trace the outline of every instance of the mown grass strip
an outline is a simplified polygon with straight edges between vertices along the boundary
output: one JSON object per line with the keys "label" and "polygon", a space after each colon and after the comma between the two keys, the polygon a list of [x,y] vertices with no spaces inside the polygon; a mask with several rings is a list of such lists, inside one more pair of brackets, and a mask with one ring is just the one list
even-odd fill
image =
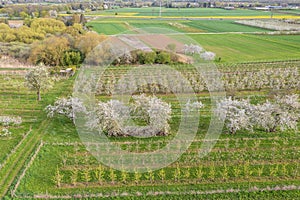
{"label": "mown grass strip", "polygon": [[28,163],[24,169],[22,173],[19,177],[16,184],[15,185],[15,186],[11,193],[11,196],[16,196],[15,193],[22,179],[25,175],[28,169],[31,165],[35,159],[43,145],[43,141],[41,141],[39,145],[36,149],[33,155]]}
{"label": "mown grass strip", "polygon": [[6,165],[4,166],[0,172],[0,181],[1,179],[0,186],[1,184],[0,193],[0,197],[4,197],[9,189],[15,178],[24,165],[28,156],[32,153],[35,148],[35,147],[40,140],[41,138],[41,134],[43,130],[47,126],[48,122],[48,120],[44,120],[38,129],[32,132],[32,134],[28,136],[15,152],[7,161]]}
{"label": "mown grass strip", "polygon": [[31,132],[32,130],[30,126],[30,130],[25,134],[23,136],[22,140],[20,141],[19,142],[11,151],[6,157],[3,162],[4,163],[0,163],[0,169],[1,171],[2,167],[6,165],[7,161],[12,154],[14,154],[19,147],[24,141]]}

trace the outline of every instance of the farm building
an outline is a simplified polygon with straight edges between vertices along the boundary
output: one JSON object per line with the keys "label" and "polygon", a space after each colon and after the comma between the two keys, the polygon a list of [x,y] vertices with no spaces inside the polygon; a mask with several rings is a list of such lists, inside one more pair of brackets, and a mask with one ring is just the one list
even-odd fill
{"label": "farm building", "polygon": [[60,70],[60,75],[63,76],[69,77],[74,75],[75,73],[73,69],[72,68],[68,68],[64,70]]}
{"label": "farm building", "polygon": [[23,26],[24,22],[23,20],[8,20],[8,24],[10,28],[19,28]]}

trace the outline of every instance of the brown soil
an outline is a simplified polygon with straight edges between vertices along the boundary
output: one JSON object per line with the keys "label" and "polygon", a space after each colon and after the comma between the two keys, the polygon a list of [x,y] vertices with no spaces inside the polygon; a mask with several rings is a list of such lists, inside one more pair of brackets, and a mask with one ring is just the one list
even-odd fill
{"label": "brown soil", "polygon": [[154,34],[156,35],[141,35],[135,36],[146,44],[153,48],[157,49],[166,50],[167,45],[171,44],[175,44],[176,46],[175,52],[181,53],[183,52],[184,44],[178,41],[167,35],[165,35],[159,34],[161,35]]}

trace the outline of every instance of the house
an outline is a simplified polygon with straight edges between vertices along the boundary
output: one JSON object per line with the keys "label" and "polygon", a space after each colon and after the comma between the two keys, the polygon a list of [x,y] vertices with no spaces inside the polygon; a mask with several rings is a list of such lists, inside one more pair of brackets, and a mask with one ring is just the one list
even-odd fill
{"label": "house", "polygon": [[226,10],[234,10],[236,8],[231,6],[227,6],[223,8]]}
{"label": "house", "polygon": [[267,7],[254,7],[255,10],[266,10],[266,11],[270,9]]}

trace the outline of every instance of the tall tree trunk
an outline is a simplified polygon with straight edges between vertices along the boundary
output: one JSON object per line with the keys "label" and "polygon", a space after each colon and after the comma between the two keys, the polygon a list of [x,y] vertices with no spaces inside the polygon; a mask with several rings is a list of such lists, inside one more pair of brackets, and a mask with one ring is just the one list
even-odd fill
{"label": "tall tree trunk", "polygon": [[37,90],[37,100],[40,101],[41,99],[41,97],[40,90]]}

